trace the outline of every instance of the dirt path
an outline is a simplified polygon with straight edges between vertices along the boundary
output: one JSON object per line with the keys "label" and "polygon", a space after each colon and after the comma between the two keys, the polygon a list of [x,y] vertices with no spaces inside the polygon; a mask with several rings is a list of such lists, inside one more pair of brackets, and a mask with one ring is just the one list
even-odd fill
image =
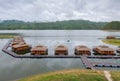
{"label": "dirt path", "polygon": [[104,74],[107,80],[109,81],[113,81],[111,77],[111,75],[109,71],[104,71]]}

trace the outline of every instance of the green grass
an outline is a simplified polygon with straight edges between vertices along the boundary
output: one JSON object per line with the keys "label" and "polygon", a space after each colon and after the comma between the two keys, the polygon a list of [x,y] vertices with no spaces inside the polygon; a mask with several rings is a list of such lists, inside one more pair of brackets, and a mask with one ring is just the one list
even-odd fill
{"label": "green grass", "polygon": [[104,43],[113,45],[120,46],[120,39],[106,39],[102,40]]}
{"label": "green grass", "polygon": [[0,39],[13,38],[15,36],[20,36],[20,34],[18,33],[0,33]]}
{"label": "green grass", "polygon": [[111,76],[113,80],[114,81],[120,81],[120,72],[118,71],[112,71],[110,72],[112,76]]}
{"label": "green grass", "polygon": [[104,75],[103,71],[89,70],[67,70],[65,71],[52,72],[50,73],[37,75],[30,77],[29,77],[22,79],[16,81],[107,81],[105,77],[104,76]]}
{"label": "green grass", "polygon": [[18,36],[16,35],[0,35],[0,39],[11,38],[15,37],[13,36]]}

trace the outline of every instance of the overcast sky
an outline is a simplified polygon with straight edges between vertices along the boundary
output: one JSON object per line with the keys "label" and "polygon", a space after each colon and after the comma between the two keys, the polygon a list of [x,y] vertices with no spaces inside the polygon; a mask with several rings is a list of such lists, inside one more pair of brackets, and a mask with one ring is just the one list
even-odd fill
{"label": "overcast sky", "polygon": [[120,0],[0,0],[0,19],[3,20],[9,20],[13,19],[27,21],[53,21],[70,20],[76,20],[81,19],[95,21],[120,21]]}

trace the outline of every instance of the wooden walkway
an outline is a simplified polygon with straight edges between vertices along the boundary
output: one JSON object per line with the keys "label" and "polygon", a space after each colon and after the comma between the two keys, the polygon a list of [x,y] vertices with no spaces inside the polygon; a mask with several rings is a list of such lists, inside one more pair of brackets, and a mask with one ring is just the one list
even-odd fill
{"label": "wooden walkway", "polygon": [[88,69],[93,69],[93,67],[92,63],[88,60],[87,56],[83,55],[82,57],[81,55],[81,59],[87,70]]}

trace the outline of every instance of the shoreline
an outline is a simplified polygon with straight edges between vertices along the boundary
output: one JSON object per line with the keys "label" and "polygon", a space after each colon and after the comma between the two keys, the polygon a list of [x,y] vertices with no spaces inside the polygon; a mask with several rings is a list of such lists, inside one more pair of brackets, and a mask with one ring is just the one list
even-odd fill
{"label": "shoreline", "polygon": [[[105,44],[107,44],[115,46],[120,46],[120,39],[104,39],[100,41],[103,42]],[[116,41],[117,41],[117,42],[116,43]],[[110,42],[111,42],[111,43],[110,44]]]}
{"label": "shoreline", "polygon": [[[41,74],[37,74],[33,75],[18,79],[12,81],[52,81],[50,80],[54,81],[58,80],[59,81],[59,79],[63,81],[70,81],[68,80],[73,81],[94,81],[92,80],[96,81],[100,80],[98,81],[119,81],[120,77],[119,78],[120,74],[120,71],[116,71],[102,70],[90,70],[86,69],[88,70],[84,69],[65,69],[67,70],[62,70],[49,72]],[[84,77],[88,76],[87,77],[87,78]]]}
{"label": "shoreline", "polygon": [[[68,75],[72,73],[76,73],[74,72],[79,73],[85,73],[85,75],[88,71],[89,73],[94,72],[99,72],[97,73],[102,72],[102,74],[104,74],[103,71],[105,70],[96,70],[82,69],[67,69],[63,70],[60,70],[48,72],[40,74],[39,73],[37,74],[32,75],[18,79],[12,81],[30,81],[26,79],[29,79],[29,77],[31,81],[37,81],[35,80],[31,80],[31,78],[38,77],[45,77],[51,75],[51,76],[54,75],[52,76],[61,75],[68,74]],[[25,78],[26,80],[24,80]],[[104,78],[105,78],[105,77],[104,76]]]}

